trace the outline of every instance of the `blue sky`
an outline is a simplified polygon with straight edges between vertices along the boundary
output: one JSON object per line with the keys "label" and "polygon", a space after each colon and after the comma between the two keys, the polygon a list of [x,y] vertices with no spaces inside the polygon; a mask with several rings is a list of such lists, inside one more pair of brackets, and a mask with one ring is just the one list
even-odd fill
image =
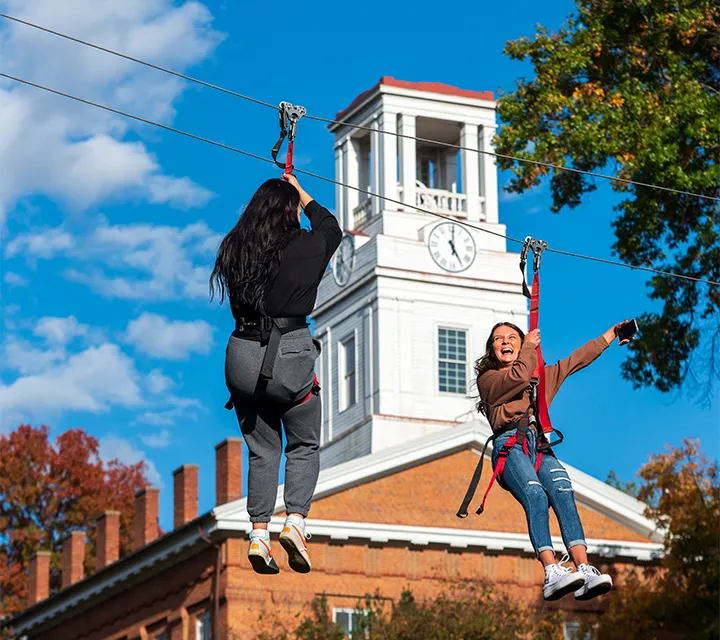
{"label": "blue sky", "polygon": [[[239,434],[233,415],[224,410],[223,349],[232,325],[229,309],[208,303],[205,285],[215,246],[259,183],[274,173],[269,165],[8,83],[0,83],[0,215],[3,237],[3,356],[0,384],[5,432],[21,422],[49,425],[55,434],[78,425],[101,439],[103,456],[149,461],[152,479],[162,487],[161,525],[171,527],[172,470],[184,463],[200,463],[200,510],[211,509],[214,498],[214,443]],[[331,117],[384,74],[411,81],[438,81],[475,90],[512,90],[516,79],[532,70],[503,56],[504,41],[533,34],[537,22],[555,29],[574,7],[571,2],[456,3],[445,13],[429,3],[366,3],[359,12],[357,6],[320,2],[281,7],[258,2],[183,3],[160,0],[142,2],[67,0],[59,13],[51,0],[6,0],[0,3],[5,11],[205,79],[274,104],[284,99],[306,106],[311,114]],[[2,70],[267,156],[277,135],[277,116],[268,109],[148,70],[23,27],[0,22]],[[694,435],[714,458],[720,445],[717,392],[710,407],[700,408],[683,394],[636,391],[619,377],[623,351],[614,346],[594,365],[569,381],[551,408],[554,423],[566,433],[561,458],[601,479],[612,469],[629,480],[651,453]],[[543,263],[543,347],[547,361],[556,360],[616,322],[651,309],[643,274],[548,254]],[[500,217],[513,237],[544,237],[553,247],[609,258],[616,196],[604,185],[575,210],[551,215],[546,187],[520,197],[501,196]],[[321,175],[334,176],[332,137],[320,122],[301,122],[296,164]],[[333,185],[306,179],[303,184],[320,201],[334,207]]]}

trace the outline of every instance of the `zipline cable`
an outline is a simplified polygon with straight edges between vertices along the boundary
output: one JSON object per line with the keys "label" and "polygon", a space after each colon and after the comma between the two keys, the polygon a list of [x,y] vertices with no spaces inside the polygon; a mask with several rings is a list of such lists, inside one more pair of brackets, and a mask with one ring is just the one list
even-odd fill
{"label": "zipline cable", "polygon": [[[720,201],[719,197],[619,177],[515,156],[493,152],[431,139],[407,135],[394,131],[388,131],[343,121],[334,120],[308,114],[304,116],[311,120],[344,126],[359,130],[374,132],[436,145],[454,149],[468,151],[521,163],[603,179],[620,183],[648,188],[715,201]],[[278,107],[272,104],[252,97],[172,70],[60,32],[1,12],[0,17],[68,40],[177,77],[272,109],[277,111]]]}
{"label": "zipline cable", "polygon": [[[131,119],[230,151],[275,165],[273,160],[241,149],[147,119],[54,89],[4,73],[0,73],[1,77],[87,105]],[[493,235],[520,244],[524,244],[523,240],[509,236],[436,212],[431,211],[359,188],[324,176],[296,168],[295,172],[343,187],[405,207],[410,208],[422,213],[454,222],[481,232]],[[720,282],[713,281],[686,275],[635,265],[547,248],[546,251],[577,258],[677,278],[714,286],[720,286]]]}

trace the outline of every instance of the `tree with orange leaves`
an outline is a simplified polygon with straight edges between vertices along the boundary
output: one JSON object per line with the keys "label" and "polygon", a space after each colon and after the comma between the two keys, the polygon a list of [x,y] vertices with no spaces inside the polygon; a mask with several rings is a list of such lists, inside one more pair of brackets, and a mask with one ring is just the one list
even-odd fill
{"label": "tree with orange leaves", "polygon": [[599,640],[618,638],[617,629],[623,629],[624,640],[653,640],[659,637],[691,639],[717,639],[720,635],[720,487],[717,462],[709,462],[701,450],[698,442],[685,439],[683,448],[668,447],[666,453],[653,455],[638,473],[642,483],[637,497],[647,503],[646,516],[653,519],[666,534],[664,554],[660,567],[638,572],[609,596],[610,608],[590,635]]}
{"label": "tree with orange leaves", "polygon": [[50,440],[48,427],[35,428],[22,424],[17,430],[0,437],[0,614],[10,614],[24,608],[28,589],[27,567],[32,554],[38,550],[51,550],[51,594],[60,588],[60,553],[63,540],[73,531],[86,531],[88,542],[85,564],[86,570],[91,571],[95,563],[95,520],[106,510],[111,509],[120,511],[120,555],[131,551],[135,491],[147,485],[146,467],[143,462],[128,466],[115,459],[106,463],[99,458],[99,441],[80,429],[71,429],[58,436],[54,445]]}

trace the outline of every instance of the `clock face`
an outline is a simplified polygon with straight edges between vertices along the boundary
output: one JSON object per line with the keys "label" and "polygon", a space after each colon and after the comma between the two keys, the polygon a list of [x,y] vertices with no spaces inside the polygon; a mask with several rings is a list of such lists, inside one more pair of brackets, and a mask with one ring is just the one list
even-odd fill
{"label": "clock face", "polygon": [[470,233],[464,226],[451,222],[445,222],[434,227],[429,236],[428,247],[433,260],[444,270],[454,273],[462,272],[471,266],[475,258],[476,250],[474,239]]}
{"label": "clock face", "polygon": [[355,254],[354,247],[354,237],[350,234],[345,234],[342,239],[339,247],[335,255],[332,270],[334,279],[338,286],[344,286],[349,282],[354,264],[354,258]]}

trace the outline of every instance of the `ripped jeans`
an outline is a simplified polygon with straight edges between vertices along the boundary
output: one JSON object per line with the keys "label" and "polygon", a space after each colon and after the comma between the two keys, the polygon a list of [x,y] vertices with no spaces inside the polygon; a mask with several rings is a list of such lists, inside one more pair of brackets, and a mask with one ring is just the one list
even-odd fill
{"label": "ripped jeans", "polygon": [[[549,526],[549,507],[552,506],[559,522],[562,538],[567,549],[577,545],[587,546],[574,498],[574,492],[566,470],[554,456],[544,454],[539,470],[535,471],[537,456],[536,446],[537,436],[533,428],[528,428],[526,435],[530,456],[525,455],[521,444],[515,444],[507,458],[500,482],[521,504],[526,514],[530,539],[536,554],[546,550],[554,551]],[[516,433],[515,429],[503,434],[493,443],[492,460],[493,470],[496,466],[499,452],[510,436]]]}

